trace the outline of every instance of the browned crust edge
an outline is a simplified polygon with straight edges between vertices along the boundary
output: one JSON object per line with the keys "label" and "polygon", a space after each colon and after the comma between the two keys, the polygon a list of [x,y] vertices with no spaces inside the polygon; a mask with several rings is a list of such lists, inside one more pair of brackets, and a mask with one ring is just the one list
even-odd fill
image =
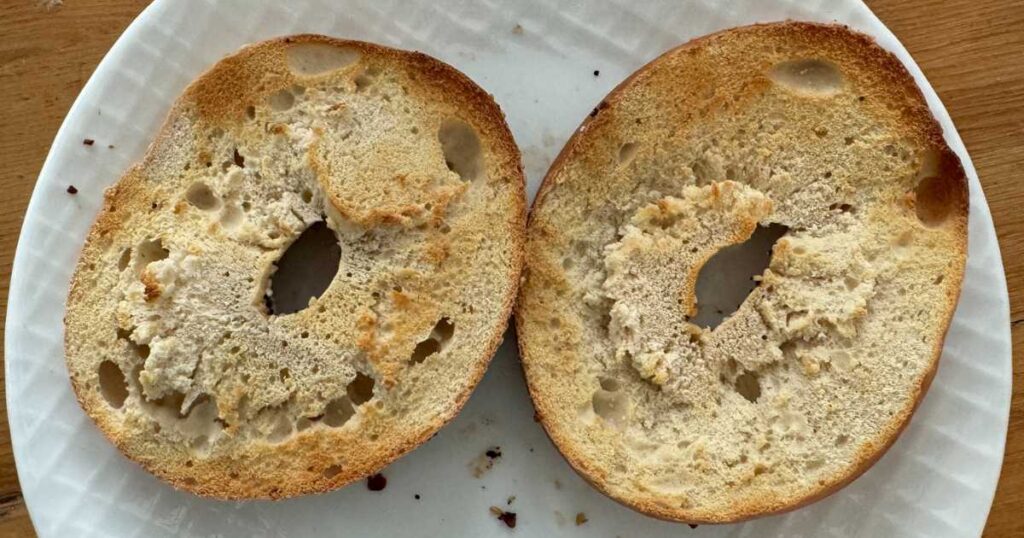
{"label": "browned crust edge", "polygon": [[534,199],[526,237],[531,235],[534,210],[542,205],[546,196],[555,185],[554,179],[567,159],[575,154],[589,125],[600,118],[601,110],[615,105],[620,94],[639,76],[662,59],[738,32],[779,31],[799,32],[825,40],[831,39],[850,40],[878,67],[886,71],[892,83],[916,98],[916,107],[906,112],[908,121],[920,127],[931,144],[940,151],[941,176],[954,179],[952,195],[958,210],[950,216],[960,250],[945,276],[958,284],[948,292],[942,323],[943,329],[933,348],[930,368],[923,374],[908,405],[894,416],[876,438],[865,443],[856,460],[830,482],[808,492],[804,496],[788,499],[764,499],[760,502],[737,505],[727,512],[713,513],[683,509],[671,510],[648,499],[617,496],[588,465],[586,457],[574,448],[571,439],[564,438],[548,424],[545,414],[547,403],[530,381],[530,348],[522,335],[524,311],[521,300],[516,302],[515,320],[524,376],[538,417],[548,437],[577,474],[608,497],[627,507],[662,520],[695,524],[716,524],[733,523],[792,511],[827,497],[857,479],[885,454],[908,425],[911,417],[924,397],[936,373],[945,338],[959,299],[967,254],[967,225],[969,210],[969,187],[961,162],[945,142],[940,125],[931,113],[923,94],[913,78],[895,55],[879,46],[871,36],[851,30],[848,26],[786,20],[782,22],[761,23],[727,29],[696,38],[665,52],[630,75],[613,89],[575,131],[551,165]]}
{"label": "browned crust edge", "polygon": [[[116,229],[120,216],[109,212],[121,189],[138,188],[138,176],[155,156],[154,151],[167,136],[176,117],[190,104],[198,89],[209,83],[209,79],[220,76],[224,64],[255,51],[269,50],[295,43],[322,43],[356,49],[367,54],[399,59],[429,75],[447,81],[452,95],[459,95],[476,110],[484,112],[480,119],[488,125],[489,145],[512,179],[516,203],[508,222],[513,241],[507,276],[510,286],[502,305],[501,321],[496,325],[473,370],[468,373],[469,382],[451,405],[416,435],[367,458],[371,463],[344,468],[328,481],[314,479],[286,481],[270,493],[248,491],[243,487],[234,487],[223,481],[198,483],[178,470],[154,466],[127,451],[107,413],[90,406],[77,381],[71,378],[71,386],[79,404],[106,437],[126,457],[176,488],[206,497],[225,500],[282,499],[301,495],[328,492],[372,475],[430,439],[444,426],[457,416],[485,373],[508,327],[524,265],[527,213],[524,176],[520,152],[499,106],[490,95],[463,73],[450,65],[421,52],[401,50],[361,41],[341,39],[317,34],[299,34],[275,38],[247,45],[216,63],[196,78],[175,101],[157,134],[138,163],[131,166],[105,193],[103,205],[86,238],[87,244]],[[82,265],[88,261],[81,254],[68,292],[68,305],[76,294],[83,293],[84,284],[80,279]],[[67,335],[65,335],[65,356],[67,361]]]}

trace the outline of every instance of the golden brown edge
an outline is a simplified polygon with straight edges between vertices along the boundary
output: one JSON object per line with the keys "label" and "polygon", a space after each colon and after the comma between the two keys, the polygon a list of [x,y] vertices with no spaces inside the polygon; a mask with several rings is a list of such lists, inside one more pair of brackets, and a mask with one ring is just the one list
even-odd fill
{"label": "golden brown edge", "polygon": [[[460,93],[486,115],[485,119],[489,124],[488,134],[494,137],[489,145],[496,157],[500,157],[515,181],[516,207],[508,223],[513,236],[513,250],[508,272],[509,290],[504,299],[501,318],[475,367],[469,374],[469,382],[450,407],[417,436],[378,454],[371,454],[372,468],[345,467],[326,484],[321,481],[298,481],[282,484],[276,495],[257,494],[229,486],[221,480],[215,485],[194,483],[179,471],[159,469],[127,452],[106,412],[88,404],[77,381],[69,376],[74,394],[80,406],[93,420],[107,439],[126,457],[176,488],[207,497],[225,500],[254,499],[280,499],[306,494],[327,492],[369,476],[430,439],[445,425],[457,416],[482,377],[502,340],[512,312],[524,263],[527,212],[526,208],[525,183],[520,152],[499,106],[490,95],[463,73],[452,66],[421,52],[396,49],[362,41],[348,40],[313,34],[300,34],[275,38],[247,45],[217,62],[191,82],[175,101],[157,134],[138,163],[133,165],[105,192],[103,204],[87,236],[70,284],[67,305],[72,305],[73,297],[82,292],[81,269],[88,261],[85,246],[117,228],[119,217],[109,211],[121,190],[137,188],[140,173],[154,156],[154,151],[170,132],[175,118],[181,113],[196,89],[218,75],[225,62],[241,57],[246,53],[302,42],[317,42],[358,49],[363,52],[402,59],[434,76],[446,78],[451,83],[452,93]],[[65,333],[65,362],[67,362],[67,337]]]}
{"label": "golden brown edge", "polygon": [[906,427],[934,378],[946,335],[958,302],[967,255],[967,224],[969,208],[969,195],[967,179],[959,159],[944,141],[941,127],[932,114],[918,85],[897,57],[877,44],[871,36],[852,30],[848,26],[787,20],[783,22],[761,23],[727,29],[699,37],[666,51],[637,70],[612,89],[575,131],[553,162],[544,178],[533,203],[527,227],[527,240],[532,230],[533,210],[542,204],[564,162],[574,153],[589,124],[600,116],[600,111],[615,104],[618,96],[637,77],[664,58],[736,32],[758,31],[766,29],[778,29],[820,34],[824,38],[852,39],[877,66],[886,70],[891,77],[890,83],[900,86],[916,99],[916,109],[909,112],[914,122],[925,131],[932,144],[941,151],[942,176],[954,176],[958,190],[954,194],[959,211],[952,217],[959,248],[955,264],[951,265],[946,276],[958,284],[948,292],[941,338],[937,339],[933,349],[930,368],[922,375],[914,397],[906,407],[892,418],[887,428],[880,431],[876,439],[866,442],[858,460],[849,466],[845,474],[837,475],[834,480],[799,498],[778,500],[766,499],[762,502],[737,506],[727,513],[711,514],[702,511],[670,510],[642,498],[626,498],[615,495],[588,466],[585,457],[576,451],[571,439],[563,438],[548,423],[545,417],[546,402],[530,382],[529,347],[521,335],[523,314],[521,301],[517,300],[514,317],[524,376],[538,417],[548,437],[577,474],[608,497],[623,505],[648,515],[668,521],[702,524],[732,523],[791,511],[824,498],[854,481],[883,456]]}

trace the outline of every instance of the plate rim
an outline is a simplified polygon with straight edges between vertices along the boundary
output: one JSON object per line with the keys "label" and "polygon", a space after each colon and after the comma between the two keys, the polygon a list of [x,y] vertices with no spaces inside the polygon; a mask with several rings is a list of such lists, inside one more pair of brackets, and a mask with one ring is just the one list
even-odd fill
{"label": "plate rim", "polygon": [[[19,414],[19,404],[12,396],[12,363],[27,360],[21,353],[11,353],[23,337],[27,327],[20,322],[26,307],[33,302],[27,294],[28,277],[25,273],[30,242],[36,238],[37,219],[29,217],[39,214],[44,191],[59,182],[53,173],[54,161],[71,148],[70,120],[79,115],[86,102],[124,49],[138,40],[144,24],[167,10],[170,0],[157,0],[144,8],[117,38],[98,64],[68,110],[56,134],[38,175],[25,211],[16,244],[9,284],[4,343],[4,365],[7,412],[13,455],[21,489],[30,518],[37,529],[33,497],[25,486],[21,454],[27,449],[21,424],[11,420]],[[981,205],[971,204],[971,213],[978,213],[983,234],[991,237],[997,255],[989,263],[998,274],[998,281],[990,284],[1003,307],[999,315],[1006,320],[994,333],[1006,347],[1001,377],[1007,381],[1005,390],[1001,396],[1001,422],[1003,429],[998,448],[1000,466],[988,491],[987,508],[979,533],[983,531],[995,497],[998,481],[1004,467],[1005,449],[1013,387],[1012,369],[1013,345],[1009,322],[1010,306],[1004,264],[990,208],[974,164],[947,109],[920,67],[891,30],[860,0],[856,0],[865,15],[877,25],[878,30],[868,34],[895,55],[915,79],[932,112],[943,127],[944,137],[954,146],[967,174],[971,191]]]}

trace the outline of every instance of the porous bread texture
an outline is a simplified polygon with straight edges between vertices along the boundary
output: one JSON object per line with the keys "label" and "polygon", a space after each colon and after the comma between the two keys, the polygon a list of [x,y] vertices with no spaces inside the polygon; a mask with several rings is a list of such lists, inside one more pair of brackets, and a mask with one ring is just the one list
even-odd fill
{"label": "porous bread texture", "polygon": [[[487,94],[455,69],[427,56],[364,43],[307,35],[260,42],[223,59],[186,89],[145,157],[110,189],[82,253],[68,298],[65,342],[68,371],[82,407],[124,454],[175,486],[203,495],[225,498],[279,498],[333,489],[376,471],[429,438],[459,410],[482,375],[506,327],[521,270],[525,223],[524,181],[519,154],[499,108]],[[307,228],[325,221],[340,245],[340,266],[326,290],[304,309],[286,314],[268,311],[267,287],[284,252]]]}
{"label": "porous bread texture", "polygon": [[[959,292],[966,254],[967,190],[964,172],[903,65],[867,37],[839,26],[789,22],[738,28],[704,37],[666,53],[631,76],[598,105],[553,163],[534,205],[527,236],[526,270],[515,315],[523,364],[537,413],[552,440],[581,475],[612,498],[652,516],[694,523],[729,522],[792,509],[829,494],[859,475],[890,446],[930,384]],[[699,271],[716,252],[747,240],[758,226],[783,225],[789,229],[773,246],[769,265],[738,310],[713,329],[693,324]]]}

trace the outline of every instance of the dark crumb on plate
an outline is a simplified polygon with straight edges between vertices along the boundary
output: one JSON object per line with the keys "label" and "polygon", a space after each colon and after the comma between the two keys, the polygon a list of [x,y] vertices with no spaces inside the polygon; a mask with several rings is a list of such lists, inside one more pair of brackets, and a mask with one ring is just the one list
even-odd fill
{"label": "dark crumb on plate", "polygon": [[387,484],[387,478],[381,474],[377,473],[368,477],[367,482],[367,486],[369,490],[374,491],[379,491],[384,490]]}
{"label": "dark crumb on plate", "polygon": [[576,514],[575,520],[575,524],[578,526],[585,524],[588,520],[584,512],[580,512]]}
{"label": "dark crumb on plate", "polygon": [[91,146],[96,142],[92,139],[89,139],[87,138],[83,140],[83,144],[87,146]]}
{"label": "dark crumb on plate", "polygon": [[593,73],[594,76],[597,77],[600,75],[600,71],[598,70],[594,70]]}
{"label": "dark crumb on plate", "polygon": [[525,32],[523,28],[520,24],[516,24],[512,29],[512,33],[517,35],[521,35]]}
{"label": "dark crumb on plate", "polygon": [[698,528],[698,525],[696,524],[690,524],[688,525],[691,529],[695,529]]}
{"label": "dark crumb on plate", "polygon": [[415,494],[413,499],[420,500],[421,498],[420,494]]}
{"label": "dark crumb on plate", "polygon": [[78,189],[73,185],[69,185],[66,190],[67,193],[73,195],[78,193]]}
{"label": "dark crumb on plate", "polygon": [[496,463],[502,455],[500,447],[494,446],[489,448],[483,453],[479,455],[469,462],[470,471],[475,478],[480,478],[490,470]]}
{"label": "dark crumb on plate", "polygon": [[507,497],[507,505],[511,505],[516,499],[516,496],[514,495]]}
{"label": "dark crumb on plate", "polygon": [[508,528],[515,528],[517,521],[517,514],[513,512],[507,512],[496,506],[491,506],[490,511],[496,518],[504,523]]}

